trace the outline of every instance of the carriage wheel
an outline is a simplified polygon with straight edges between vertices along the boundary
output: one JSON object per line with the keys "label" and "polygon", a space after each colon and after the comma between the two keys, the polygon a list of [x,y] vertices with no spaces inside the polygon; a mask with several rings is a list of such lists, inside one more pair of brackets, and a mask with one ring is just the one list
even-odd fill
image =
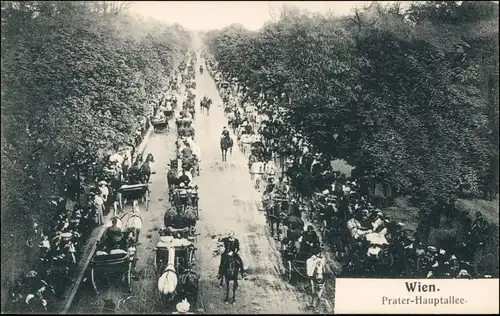
{"label": "carriage wheel", "polygon": [[132,278],[132,272],[133,260],[129,262],[127,273],[127,285],[129,293],[132,292],[131,280]]}
{"label": "carriage wheel", "polygon": [[290,260],[288,260],[285,264],[285,269],[286,269],[284,277],[285,277],[285,281],[292,283],[292,264]]}
{"label": "carriage wheel", "polygon": [[189,266],[194,262],[195,258],[195,251],[194,249],[190,249],[188,253],[188,266]]}
{"label": "carriage wheel", "polygon": [[149,187],[145,193],[144,197],[145,201],[144,202],[146,206],[146,211],[150,210],[149,209],[150,204],[150,200]]}
{"label": "carriage wheel", "polygon": [[93,267],[91,270],[91,281],[96,295],[97,297],[99,293],[97,287],[95,279],[95,275]]}

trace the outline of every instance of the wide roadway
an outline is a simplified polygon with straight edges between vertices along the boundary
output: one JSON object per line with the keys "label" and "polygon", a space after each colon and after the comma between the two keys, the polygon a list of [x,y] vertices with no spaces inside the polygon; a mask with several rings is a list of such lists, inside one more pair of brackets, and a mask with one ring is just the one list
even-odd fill
{"label": "wide roadway", "polygon": [[[198,60],[196,77],[197,91],[195,129],[196,133],[195,140],[201,150],[200,176],[195,176],[194,181],[199,187],[200,220],[197,225],[197,230],[200,234],[197,239],[196,270],[200,275],[200,294],[198,306],[208,313],[309,313],[307,306],[310,297],[283,281],[281,275],[283,270],[277,244],[270,236],[263,213],[259,212],[256,205],[260,199],[260,194],[254,189],[248,172],[247,159],[235,146],[232,155],[228,154],[227,162],[222,162],[219,146],[219,139],[222,128],[228,123],[222,112],[222,102],[216,90],[215,83],[205,71],[201,76],[198,71],[200,63]],[[82,287],[70,311],[74,313],[97,313],[103,311],[104,299],[109,299],[119,304],[118,313],[167,313],[159,302],[156,288],[157,274],[154,265],[154,248],[158,238],[158,229],[163,225],[163,216],[168,204],[168,192],[166,176],[170,159],[174,157],[175,127],[169,133],[163,132],[155,133],[149,141],[144,154],[151,153],[155,156],[154,171],[150,184],[151,200],[149,211],[142,210],[143,227],[138,248],[138,261],[132,286],[134,290],[130,294],[117,282],[102,290],[98,298],[93,294],[90,282],[86,282]],[[245,265],[249,267],[247,280],[240,279],[234,306],[224,304],[225,288],[219,288],[216,278],[220,257],[213,258],[213,252],[217,244],[217,235],[233,230],[240,241],[241,249],[240,253]],[[209,116],[199,113],[199,99],[205,95],[214,101]]]}

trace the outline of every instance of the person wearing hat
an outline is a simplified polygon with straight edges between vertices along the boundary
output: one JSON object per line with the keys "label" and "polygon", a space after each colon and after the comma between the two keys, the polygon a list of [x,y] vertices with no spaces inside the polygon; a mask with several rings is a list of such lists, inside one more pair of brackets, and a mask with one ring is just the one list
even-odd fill
{"label": "person wearing hat", "polygon": [[192,180],[192,175],[189,173],[183,168],[181,171],[181,173],[178,177],[178,183],[180,184],[184,184],[185,186],[189,185],[189,184]]}
{"label": "person wearing hat", "polygon": [[109,193],[108,184],[106,181],[103,180],[99,182],[99,187],[100,193],[104,201],[107,201]]}
{"label": "person wearing hat", "polygon": [[230,134],[229,136],[229,132],[226,126],[224,126],[221,134],[221,137],[224,137],[229,138]]}
{"label": "person wearing hat", "polygon": [[319,250],[320,244],[319,237],[315,231],[314,232],[314,228],[312,225],[308,225],[307,230],[303,232],[300,247],[300,252],[304,255],[308,255],[313,254]]}
{"label": "person wearing hat", "polygon": [[139,166],[139,160],[136,160],[129,170],[128,179],[130,184],[140,184],[141,182],[141,172]]}
{"label": "person wearing hat", "polygon": [[233,236],[236,234],[232,231],[230,231],[227,237],[220,239],[219,242],[223,243],[224,247],[224,251],[221,255],[221,259],[219,268],[218,273],[218,279],[222,279],[223,270],[226,260],[228,256],[234,256],[235,260],[240,264],[241,269],[242,279],[244,277],[243,272],[244,274],[243,267],[243,262],[239,254],[240,247],[239,240]]}
{"label": "person wearing hat", "polygon": [[124,159],[123,159],[121,167],[122,169],[122,173],[125,178],[128,177],[128,171],[130,167],[130,163],[129,158],[127,153],[124,154]]}
{"label": "person wearing hat", "polygon": [[283,239],[282,244],[288,244],[292,242],[296,242],[301,236],[303,232],[304,222],[301,218],[301,215],[300,210],[296,209],[298,210],[292,210],[292,211],[291,215],[287,218],[287,223],[288,227],[286,235],[287,236]]}
{"label": "person wearing hat", "polygon": [[118,221],[116,217],[113,217],[111,221],[112,225],[108,227],[105,234],[106,234],[106,247],[108,251],[113,249],[119,246],[121,242],[123,237],[123,233],[120,227],[117,226]]}
{"label": "person wearing hat", "polygon": [[101,195],[100,192],[101,191],[93,190],[91,197],[93,198],[91,203],[93,208],[96,212],[96,216],[95,220],[97,225],[100,225],[104,224],[104,214],[103,216],[104,208],[104,200]]}

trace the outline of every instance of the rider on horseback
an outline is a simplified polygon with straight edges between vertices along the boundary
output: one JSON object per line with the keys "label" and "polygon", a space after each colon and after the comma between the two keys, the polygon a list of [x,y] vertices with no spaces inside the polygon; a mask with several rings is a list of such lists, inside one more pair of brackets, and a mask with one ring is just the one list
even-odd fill
{"label": "rider on horseback", "polygon": [[230,138],[229,137],[229,129],[228,131],[226,126],[224,126],[222,132],[222,137]]}
{"label": "rider on horseback", "polygon": [[243,267],[243,262],[241,258],[238,253],[240,249],[239,246],[239,240],[234,237],[234,232],[230,230],[228,237],[224,237],[218,241],[224,243],[224,251],[221,255],[221,259],[219,268],[218,273],[218,279],[222,279],[223,268],[227,260],[228,256],[234,256],[234,259],[240,264],[242,277],[244,272]]}

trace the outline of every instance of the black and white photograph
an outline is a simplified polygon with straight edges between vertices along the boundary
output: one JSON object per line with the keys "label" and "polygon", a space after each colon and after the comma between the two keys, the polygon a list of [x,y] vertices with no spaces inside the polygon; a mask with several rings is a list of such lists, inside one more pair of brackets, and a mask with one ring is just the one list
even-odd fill
{"label": "black and white photograph", "polygon": [[20,314],[219,314],[451,313],[498,313],[499,243],[499,2],[493,1],[1,1],[1,312]]}

